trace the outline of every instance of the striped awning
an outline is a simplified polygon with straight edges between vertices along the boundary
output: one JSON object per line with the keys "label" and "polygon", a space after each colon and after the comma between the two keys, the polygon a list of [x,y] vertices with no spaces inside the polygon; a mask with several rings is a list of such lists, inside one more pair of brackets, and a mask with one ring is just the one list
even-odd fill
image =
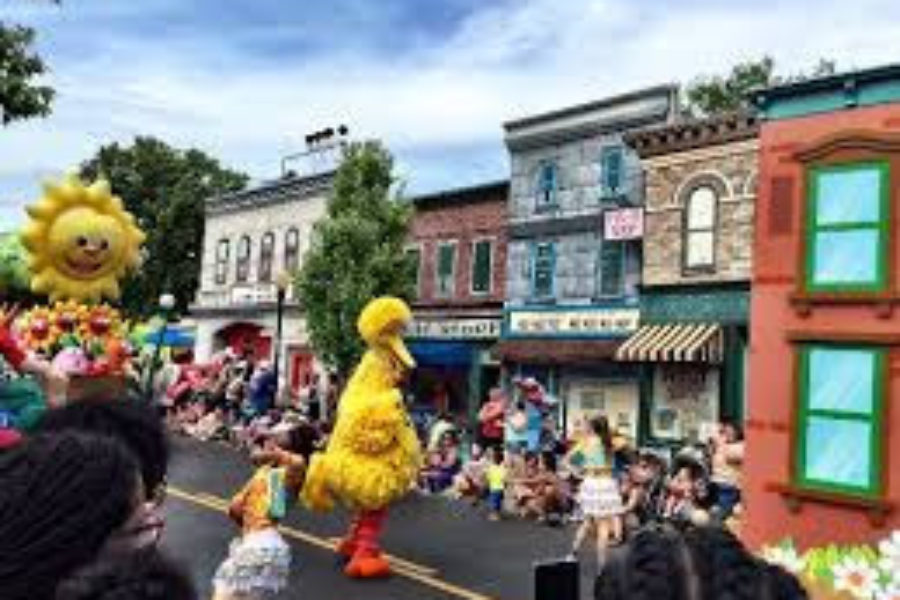
{"label": "striped awning", "polygon": [[722,361],[723,349],[723,339],[721,327],[717,324],[674,324],[644,325],[616,350],[616,359],[620,361],[673,362],[697,362],[718,363]]}

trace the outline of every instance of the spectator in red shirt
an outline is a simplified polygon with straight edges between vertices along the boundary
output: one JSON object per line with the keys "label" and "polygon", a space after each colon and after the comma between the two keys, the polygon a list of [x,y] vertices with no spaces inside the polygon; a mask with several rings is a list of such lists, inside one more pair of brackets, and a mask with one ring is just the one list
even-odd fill
{"label": "spectator in red shirt", "polygon": [[502,447],[504,439],[504,426],[507,403],[503,391],[499,388],[492,388],[489,393],[488,401],[483,405],[479,413],[480,441],[481,447],[485,449],[492,447]]}

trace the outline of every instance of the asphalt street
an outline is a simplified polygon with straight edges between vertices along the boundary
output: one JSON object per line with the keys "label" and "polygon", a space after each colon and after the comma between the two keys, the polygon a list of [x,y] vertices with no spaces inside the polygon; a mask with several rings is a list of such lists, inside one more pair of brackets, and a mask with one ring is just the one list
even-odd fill
{"label": "asphalt street", "polygon": [[[349,517],[342,513],[319,515],[295,507],[284,523],[284,534],[292,547],[294,562],[289,590],[282,597],[287,598],[351,600],[532,600],[534,563],[564,555],[571,539],[572,528],[554,528],[513,519],[496,523],[487,521],[486,509],[441,497],[426,497],[415,494],[392,508],[384,538],[384,549],[392,556],[396,574],[384,581],[355,581],[347,579],[330,547],[343,532]],[[229,542],[238,532],[223,512],[228,498],[246,481],[253,469],[243,456],[220,443],[201,443],[181,438],[173,439],[173,455],[169,473],[170,493],[166,503],[167,523],[163,546],[190,569],[203,599],[210,596],[212,574],[226,554]],[[582,579],[583,597],[588,599],[594,573],[585,565]]]}

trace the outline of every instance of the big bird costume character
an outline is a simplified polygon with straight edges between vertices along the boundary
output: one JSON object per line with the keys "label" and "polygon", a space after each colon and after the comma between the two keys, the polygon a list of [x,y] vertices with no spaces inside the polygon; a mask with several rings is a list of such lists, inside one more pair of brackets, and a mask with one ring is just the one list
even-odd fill
{"label": "big bird costume character", "polygon": [[301,498],[310,509],[322,511],[332,510],[336,498],[356,513],[347,535],[338,546],[338,552],[348,558],[344,574],[356,578],[373,578],[390,575],[390,566],[379,547],[379,538],[389,505],[408,493],[416,480],[422,461],[419,441],[405,408],[399,385],[416,364],[402,341],[403,331],[411,319],[410,309],[402,300],[391,297],[381,297],[370,302],[360,314],[356,327],[368,348],[340,397],[334,431],[325,452],[312,456]]}

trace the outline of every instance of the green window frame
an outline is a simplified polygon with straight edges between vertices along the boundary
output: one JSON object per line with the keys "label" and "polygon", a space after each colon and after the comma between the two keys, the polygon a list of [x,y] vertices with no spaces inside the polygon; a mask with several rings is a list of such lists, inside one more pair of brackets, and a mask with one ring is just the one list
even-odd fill
{"label": "green window frame", "polygon": [[883,442],[887,351],[881,347],[825,344],[807,344],[799,348],[800,376],[795,438],[795,485],[800,488],[868,498],[877,498],[882,494]]}
{"label": "green window frame", "polygon": [[493,244],[491,238],[474,241],[472,251],[471,293],[476,294],[490,294],[492,286],[491,284],[493,261]]}
{"label": "green window frame", "polygon": [[420,296],[421,292],[420,284],[421,266],[421,248],[418,246],[409,246],[404,251],[411,274],[411,278],[414,282],[416,297]]}
{"label": "green window frame", "polygon": [[554,297],[555,287],[555,244],[552,242],[540,242],[532,245],[531,270],[531,285],[532,297],[535,299],[549,299]]}
{"label": "green window frame", "polygon": [[455,291],[455,273],[456,251],[456,243],[442,243],[438,245],[436,277],[435,295],[439,297],[452,297]]}
{"label": "green window frame", "polygon": [[[881,292],[886,290],[888,277],[889,203],[890,188],[888,163],[884,161],[867,161],[812,167],[807,171],[807,198],[806,265],[805,282],[807,290],[813,292]],[[867,186],[852,183],[852,178],[868,178],[870,186],[875,183],[878,190],[871,190],[876,196],[869,198],[849,197],[843,202],[834,203],[834,194],[863,193]],[[838,191],[824,189],[829,184]],[[862,214],[875,210],[877,214]],[[840,215],[841,209],[848,214]],[[842,267],[845,275],[840,274]]]}

